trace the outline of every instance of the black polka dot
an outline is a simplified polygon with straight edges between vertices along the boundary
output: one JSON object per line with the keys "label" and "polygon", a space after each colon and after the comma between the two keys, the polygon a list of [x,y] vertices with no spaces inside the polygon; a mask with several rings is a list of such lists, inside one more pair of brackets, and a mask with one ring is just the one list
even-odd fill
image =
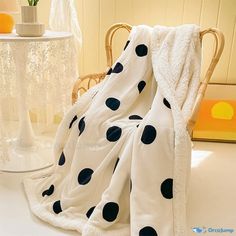
{"label": "black polka dot", "polygon": [[89,168],[84,168],[86,169],[81,170],[78,176],[78,180],[79,184],[84,185],[88,183],[91,179],[93,172],[93,170]]}
{"label": "black polka dot", "polygon": [[113,70],[112,69],[112,73],[119,73],[123,71],[123,65],[121,63],[117,62]]}
{"label": "black polka dot", "polygon": [[71,128],[74,122],[78,119],[77,115],[76,114],[72,120],[69,125],[69,130]]}
{"label": "black polka dot", "polygon": [[110,75],[112,72],[112,68],[110,68],[107,73],[107,75]]}
{"label": "black polka dot", "polygon": [[89,210],[88,210],[86,214],[87,218],[91,218],[90,217],[94,210],[96,206],[91,207]]}
{"label": "black polka dot", "polygon": [[130,180],[130,193],[132,190],[132,180]]}
{"label": "black polka dot", "polygon": [[106,133],[106,137],[108,141],[113,142],[117,141],[121,136],[122,132],[122,129],[121,128],[116,126],[113,126],[109,128]]}
{"label": "black polka dot", "polygon": [[139,127],[139,123],[136,127],[138,128]]}
{"label": "black polka dot", "polygon": [[156,129],[151,125],[146,125],[144,129],[142,134],[141,141],[145,144],[150,144],[155,140],[156,136]]}
{"label": "black polka dot", "polygon": [[139,120],[144,119],[138,115],[133,115],[129,116],[130,121],[131,120],[135,120],[138,119]]}
{"label": "black polka dot", "polygon": [[124,46],[124,51],[126,49],[130,42],[130,41],[129,39],[126,43],[125,48]]}
{"label": "black polka dot", "polygon": [[107,99],[105,103],[107,107],[108,107],[112,110],[114,111],[118,109],[120,105],[120,101],[117,99],[113,97],[111,97]]}
{"label": "black polka dot", "polygon": [[54,202],[53,206],[53,210],[56,214],[60,214],[58,213],[62,212],[61,203],[59,199],[58,201]]}
{"label": "black polka dot", "polygon": [[82,117],[79,122],[78,124],[78,128],[80,132],[79,135],[81,135],[85,128],[85,123],[84,118],[86,117]]}
{"label": "black polka dot", "polygon": [[170,178],[166,179],[166,180],[162,182],[160,189],[161,189],[161,192],[164,198],[171,199],[173,198],[173,179]]}
{"label": "black polka dot", "polygon": [[115,220],[116,219],[119,212],[119,205],[117,203],[113,202],[110,202],[106,203],[103,209],[103,212],[102,213],[103,217],[106,221],[111,222]]}
{"label": "black polka dot", "polygon": [[65,160],[65,156],[63,152],[62,153],[59,159],[58,165],[62,166],[63,164],[64,166]]}
{"label": "black polka dot", "polygon": [[138,90],[140,94],[146,85],[146,82],[144,81],[140,81],[138,85]]}
{"label": "black polka dot", "polygon": [[118,164],[120,159],[118,158],[117,158],[113,171],[114,174],[116,168]]}
{"label": "black polka dot", "polygon": [[165,97],[163,100],[164,105],[168,108],[171,109],[171,107],[169,103],[166,99]]}
{"label": "black polka dot", "polygon": [[42,195],[43,197],[47,195],[48,196],[52,195],[54,191],[54,185],[51,185],[47,190],[43,191]]}
{"label": "black polka dot", "polygon": [[142,57],[147,55],[148,51],[148,47],[146,45],[142,44],[141,44],[137,46],[135,50],[135,51],[137,55],[137,56]]}
{"label": "black polka dot", "polygon": [[149,226],[147,226],[143,228],[139,231],[139,236],[158,236],[158,235],[155,229]]}

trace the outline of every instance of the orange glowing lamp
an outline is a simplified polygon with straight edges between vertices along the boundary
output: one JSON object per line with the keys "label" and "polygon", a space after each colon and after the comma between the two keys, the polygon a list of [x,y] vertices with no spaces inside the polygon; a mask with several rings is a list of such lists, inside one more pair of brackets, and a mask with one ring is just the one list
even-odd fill
{"label": "orange glowing lamp", "polygon": [[0,33],[11,33],[13,29],[14,25],[14,18],[10,15],[18,12],[18,4],[17,0],[0,0]]}

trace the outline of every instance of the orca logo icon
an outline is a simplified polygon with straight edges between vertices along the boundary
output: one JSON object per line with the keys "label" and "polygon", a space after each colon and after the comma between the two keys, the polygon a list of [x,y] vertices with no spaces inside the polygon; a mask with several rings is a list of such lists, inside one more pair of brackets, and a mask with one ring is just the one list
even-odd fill
{"label": "orca logo icon", "polygon": [[194,233],[205,233],[206,232],[206,228],[204,227],[193,227],[192,230]]}

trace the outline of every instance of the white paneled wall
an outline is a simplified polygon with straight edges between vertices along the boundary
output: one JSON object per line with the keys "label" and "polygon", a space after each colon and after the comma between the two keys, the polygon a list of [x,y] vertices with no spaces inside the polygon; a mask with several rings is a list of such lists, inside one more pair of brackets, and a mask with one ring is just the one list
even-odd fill
{"label": "white paneled wall", "polygon": [[[79,66],[81,75],[104,71],[106,67],[104,41],[105,33],[111,24],[118,22],[126,22],[132,25],[143,24],[155,25],[156,24],[176,26],[180,24],[191,23],[199,24],[202,29],[210,27],[216,27],[222,30],[225,36],[226,42],[224,52],[220,61],[213,75],[212,82],[232,83],[236,83],[236,0],[144,0],[76,0],[79,18],[83,36],[83,46],[80,53]],[[203,42],[203,58],[202,75],[204,74],[208,65],[213,52],[213,37],[206,36]],[[48,18],[50,0],[39,0],[39,19],[47,24]],[[114,55],[118,56],[126,41],[127,33],[125,32],[119,32],[114,41]]]}

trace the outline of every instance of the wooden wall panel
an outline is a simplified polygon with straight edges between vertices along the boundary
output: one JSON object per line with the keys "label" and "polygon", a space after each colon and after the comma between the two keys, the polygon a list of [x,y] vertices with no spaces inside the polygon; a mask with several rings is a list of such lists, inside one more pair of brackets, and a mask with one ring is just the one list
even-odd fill
{"label": "wooden wall panel", "polygon": [[133,24],[135,25],[146,24],[150,24],[149,21],[150,4],[150,0],[145,0],[145,5],[143,0],[133,0]]}
{"label": "wooden wall panel", "polygon": [[[183,11],[184,7],[184,0],[177,0],[179,1],[173,0],[167,0],[166,2],[165,15],[165,25],[170,26],[176,26],[180,24],[182,24]],[[159,7],[157,6],[152,6],[155,7]]]}
{"label": "wooden wall panel", "polygon": [[[84,7],[83,0],[80,0],[76,1],[76,7],[77,9],[79,22],[82,33],[82,45],[84,42],[83,32],[84,30],[84,10],[83,12]],[[78,50],[80,50],[79,53],[79,71],[80,75],[82,73],[83,75],[84,71],[84,48],[83,46]]]}
{"label": "wooden wall panel", "polygon": [[230,83],[235,83],[236,85],[236,15],[235,13],[234,24],[234,28],[233,32],[232,45],[230,50],[229,67],[227,79],[227,81],[225,82]]}
{"label": "wooden wall panel", "polygon": [[[233,34],[235,20],[236,12],[236,1],[234,0],[220,0],[219,9],[219,13],[217,21],[217,28],[221,29],[223,32],[225,36],[225,46],[223,54],[220,61],[219,62],[215,71],[214,78],[214,82],[227,82],[228,78],[228,73],[230,61],[229,62],[232,48]],[[234,68],[235,66],[236,68],[236,63],[234,62],[235,64]],[[236,83],[236,79],[235,77],[235,81]]]}
{"label": "wooden wall panel", "polygon": [[[134,10],[133,3],[136,2],[132,0],[126,1],[128,0],[115,0],[115,22],[124,22],[134,25]],[[127,40],[128,34],[126,30],[119,30],[116,34],[114,38],[113,44],[114,54],[114,59],[118,59],[117,58],[120,54],[122,51]]]}
{"label": "wooden wall panel", "polygon": [[100,39],[99,46],[100,44],[99,51],[99,71],[101,71],[101,72],[105,70],[107,65],[106,61],[105,44],[105,38],[106,32],[109,28],[111,25],[115,23],[115,0],[101,0],[100,3]]}
{"label": "wooden wall panel", "polygon": [[[83,46],[80,53],[79,60],[79,67],[81,75],[105,70],[106,65],[106,61],[104,45],[104,39],[106,31],[110,25],[116,22],[126,22],[133,25],[141,24],[156,25],[176,25],[190,23],[200,24],[202,29],[210,27],[217,27],[223,31],[226,39],[225,49],[222,57],[213,75],[212,82],[236,83],[236,0],[145,0],[76,0],[78,15],[83,36]],[[208,36],[204,38],[203,45],[202,78],[205,73],[210,61],[213,51],[213,37]],[[115,37],[113,46],[114,52],[114,57],[117,58],[122,50],[127,38],[127,33],[121,30]],[[40,0],[39,5],[39,20],[47,24],[49,13],[50,1],[46,0]],[[26,0],[21,0],[22,3],[26,3]]]}
{"label": "wooden wall panel", "polygon": [[[219,10],[219,1],[221,0],[203,0],[202,5],[201,11],[200,24],[202,29],[206,29],[212,27],[216,27],[217,25],[217,21]],[[202,46],[203,50],[202,51],[202,61],[201,78],[205,77],[206,72],[213,54],[213,50],[215,46],[214,40],[214,36],[210,35],[206,35],[204,38]],[[214,82],[215,72],[214,73],[212,77],[211,82]]]}
{"label": "wooden wall panel", "polygon": [[146,17],[150,20],[148,21],[151,26],[158,25],[164,25],[165,23],[166,9],[167,7],[166,0],[149,0],[149,4],[150,14]]}
{"label": "wooden wall panel", "polygon": [[[194,23],[195,24],[200,24],[201,13],[203,4],[203,0],[197,0],[199,1],[193,0],[185,0],[184,2],[182,18],[182,23],[186,24],[190,23],[190,24]],[[194,8],[194,12],[193,10]]]}
{"label": "wooden wall panel", "polygon": [[100,0],[84,0],[83,3],[83,20],[84,24],[83,29],[83,36],[84,58],[84,70],[87,74],[92,72],[94,73],[99,71],[99,51],[100,43],[99,45],[100,35]]}

